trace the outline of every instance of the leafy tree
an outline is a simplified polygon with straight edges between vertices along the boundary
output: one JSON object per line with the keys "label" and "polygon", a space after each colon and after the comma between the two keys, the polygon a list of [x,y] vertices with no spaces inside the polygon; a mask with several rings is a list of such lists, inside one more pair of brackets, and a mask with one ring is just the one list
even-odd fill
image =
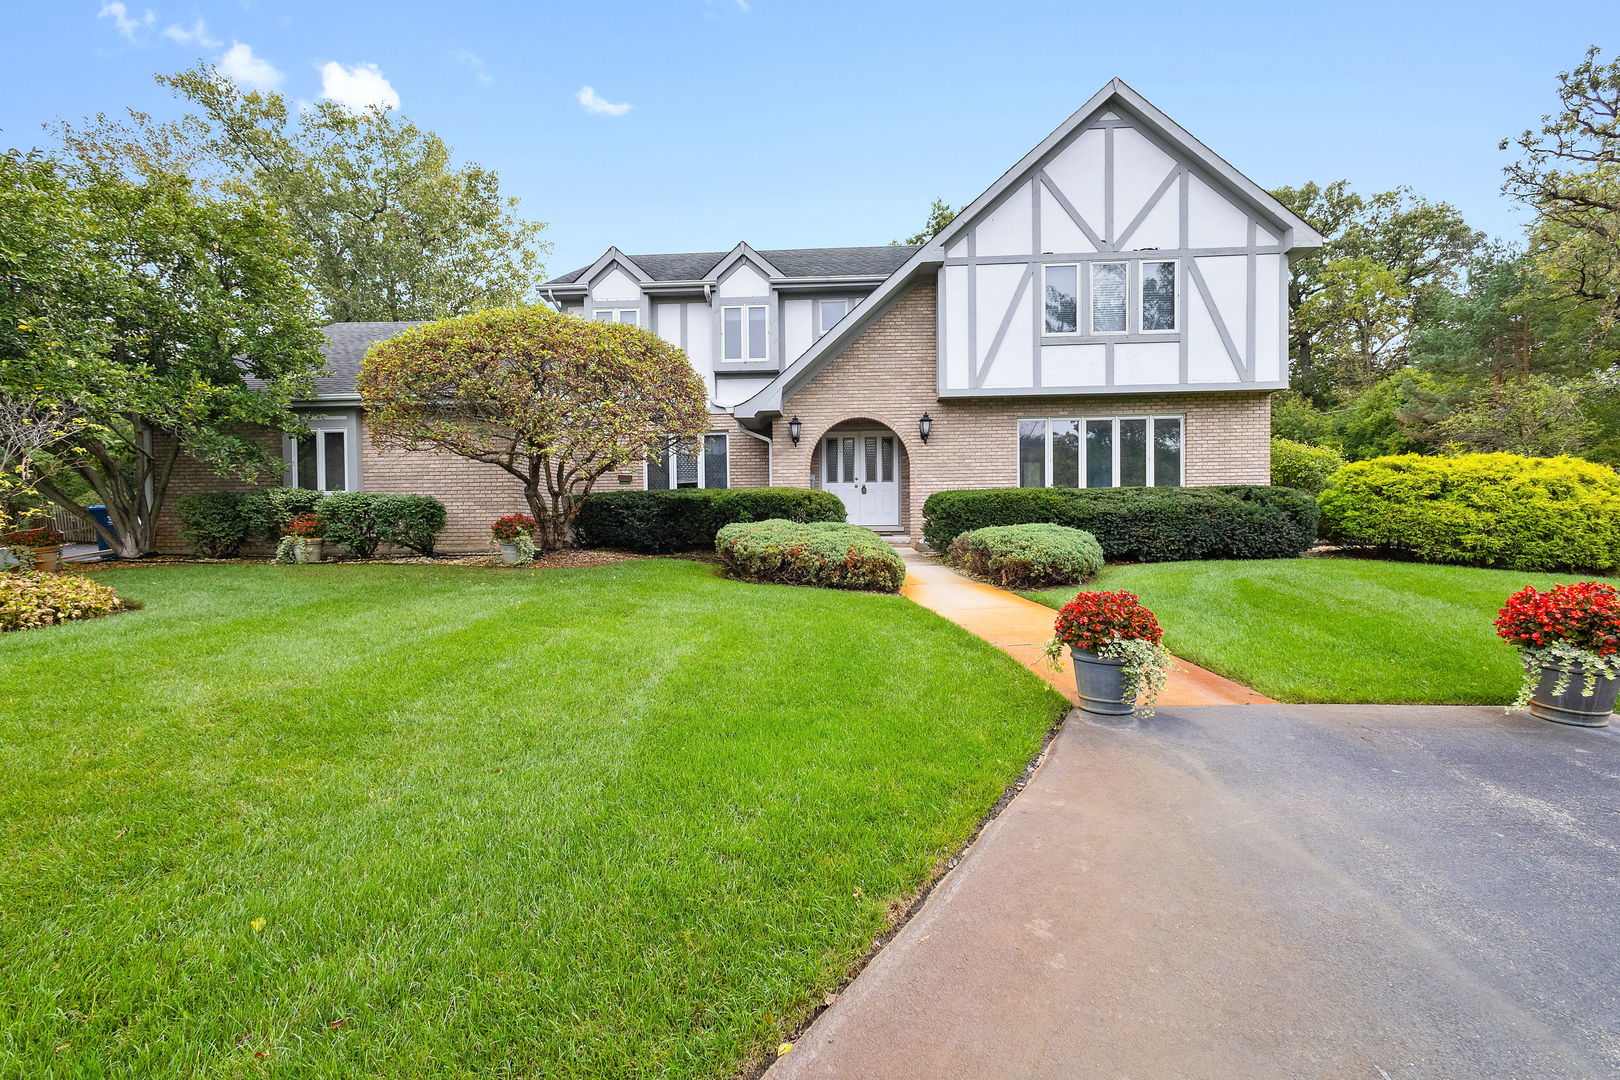
{"label": "leafy tree", "polygon": [[683,352],[647,330],[626,324],[589,321],[533,307],[484,311],[421,326],[373,346],[363,362],[358,385],[368,404],[368,424],[374,443],[411,450],[440,450],[498,467],[520,480],[531,515],[541,524],[537,543],[546,550],[569,546],[581,504],[601,477],[668,448],[669,440],[697,440],[709,427],[706,389]]}
{"label": "leafy tree", "polygon": [[1423,429],[1424,439],[1434,445],[1476,452],[1505,452],[1531,457],[1546,457],[1579,453],[1589,444],[1596,427],[1583,409],[1581,395],[1574,387],[1561,385],[1541,376],[1530,376],[1507,383],[1486,385],[1465,396],[1447,414]]}
{"label": "leafy tree", "polygon": [[891,245],[918,245],[926,243],[952,222],[959,211],[958,207],[954,209],[941,198],[935,198],[932,203],[923,229],[910,237],[900,240],[891,241]]}
{"label": "leafy tree", "polygon": [[[108,508],[117,536],[96,527],[122,557],[151,552],[174,465],[183,452],[220,471],[251,477],[278,464],[241,429],[254,423],[296,432],[302,427],[287,407],[293,394],[310,392],[310,376],[323,367],[309,297],[298,268],[307,253],[287,232],[280,214],[256,199],[201,197],[186,177],[154,173],[138,181],[91,165],[72,166],[11,154],[0,169],[0,250],[6,251],[6,333],[0,336],[0,395],[50,406],[74,420],[31,460],[59,471],[31,479],[41,495],[91,521],[79,491],[90,490]],[[40,236],[40,220],[18,220],[39,213],[51,235]]]}
{"label": "leafy tree", "polygon": [[1502,150],[1515,143],[1523,154],[1519,161],[1507,167],[1504,191],[1528,203],[1539,216],[1532,230],[1532,253],[1543,273],[1563,295],[1599,308],[1610,323],[1620,316],[1620,60],[1603,63],[1595,45],[1575,69],[1558,75],[1560,111],[1543,117],[1540,130],[1523,132],[1516,140],[1502,140]]}
{"label": "leafy tree", "polygon": [[200,181],[269,200],[286,214],[293,232],[313,250],[312,281],[325,318],[334,322],[432,319],[486,307],[528,303],[543,275],[543,223],[525,220],[517,214],[518,199],[501,196],[498,174],[477,164],[453,165],[450,148],[436,134],[421,129],[395,111],[375,106],[357,112],[330,100],[294,107],[278,93],[247,91],[208,65],[158,79],[198,110],[176,123],[158,123],[138,111],[115,123],[101,116],[83,129],[63,128],[62,139],[75,153],[123,170],[183,172]]}

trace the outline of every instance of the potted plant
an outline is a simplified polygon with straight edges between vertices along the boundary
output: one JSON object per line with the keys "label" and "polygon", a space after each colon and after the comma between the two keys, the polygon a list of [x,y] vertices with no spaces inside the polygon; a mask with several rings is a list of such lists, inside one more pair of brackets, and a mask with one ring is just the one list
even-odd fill
{"label": "potted plant", "polygon": [[539,525],[530,515],[518,513],[505,516],[496,520],[491,527],[492,537],[498,546],[504,563],[514,565],[531,563],[535,555],[533,536]]}
{"label": "potted plant", "polygon": [[1059,670],[1063,648],[1067,647],[1073,659],[1081,709],[1105,715],[1127,715],[1136,710],[1139,699],[1144,715],[1151,715],[1153,705],[1164,685],[1171,658],[1161,645],[1162,631],[1153,613],[1141,605],[1136,595],[1123,591],[1082,592],[1059,612],[1054,624],[1055,635],[1044,648],[1053,670]]}
{"label": "potted plant", "polygon": [[276,561],[282,563],[318,563],[323,561],[324,526],[316,514],[305,512],[292,517],[283,528],[283,535],[277,549]]}
{"label": "potted plant", "polygon": [[59,567],[64,535],[50,524],[33,528],[15,530],[0,535],[0,544],[12,551],[13,555],[24,569],[34,568],[43,571],[54,571]]}
{"label": "potted plant", "polygon": [[1495,621],[1498,635],[1516,646],[1525,671],[1519,694],[1509,709],[1528,707],[1531,715],[1554,722],[1599,728],[1608,724],[1620,689],[1620,593],[1612,586],[1592,581],[1574,584],[1556,584],[1544,592],[1528,586],[1510,597]]}

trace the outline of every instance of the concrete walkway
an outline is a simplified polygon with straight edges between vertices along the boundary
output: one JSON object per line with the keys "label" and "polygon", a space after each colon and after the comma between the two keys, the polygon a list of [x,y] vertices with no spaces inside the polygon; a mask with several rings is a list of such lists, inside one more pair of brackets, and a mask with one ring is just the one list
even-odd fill
{"label": "concrete walkway", "polygon": [[[1005,651],[1078,705],[1078,697],[1071,665],[1067,661],[1058,672],[1050,669],[1041,653],[1041,645],[1051,638],[1056,613],[1050,608],[985,583],[975,581],[909,547],[898,549],[908,572],[901,591],[909,599],[940,614]],[[1267,696],[1183,660],[1178,661],[1159,700],[1159,706],[1183,706],[1273,703]]]}
{"label": "concrete walkway", "polygon": [[893,940],[767,1074],[768,1080],[897,1080],[1359,1078],[1370,1080],[1547,1080],[1620,1076],[1620,921],[1615,918],[1620,859],[1620,730],[1574,730],[1490,708],[1260,706],[1168,709],[1153,718],[1107,727],[1073,712],[1037,773]]}

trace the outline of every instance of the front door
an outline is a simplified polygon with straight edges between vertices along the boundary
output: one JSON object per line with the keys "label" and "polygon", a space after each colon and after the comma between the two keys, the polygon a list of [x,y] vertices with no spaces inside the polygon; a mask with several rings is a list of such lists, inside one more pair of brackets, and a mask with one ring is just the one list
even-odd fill
{"label": "front door", "polygon": [[851,523],[878,529],[900,527],[899,468],[897,438],[891,431],[842,431],[829,434],[824,440],[822,459],[822,481],[825,489],[839,496],[846,506],[847,520]]}

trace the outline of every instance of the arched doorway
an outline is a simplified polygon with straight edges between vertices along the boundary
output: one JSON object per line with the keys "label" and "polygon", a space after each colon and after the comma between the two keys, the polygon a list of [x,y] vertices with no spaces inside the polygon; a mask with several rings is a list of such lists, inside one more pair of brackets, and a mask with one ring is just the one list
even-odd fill
{"label": "arched doorway", "polygon": [[822,436],[815,465],[820,486],[839,497],[845,504],[847,521],[878,530],[899,530],[901,522],[901,499],[904,447],[892,429],[872,421],[857,420],[844,422]]}

